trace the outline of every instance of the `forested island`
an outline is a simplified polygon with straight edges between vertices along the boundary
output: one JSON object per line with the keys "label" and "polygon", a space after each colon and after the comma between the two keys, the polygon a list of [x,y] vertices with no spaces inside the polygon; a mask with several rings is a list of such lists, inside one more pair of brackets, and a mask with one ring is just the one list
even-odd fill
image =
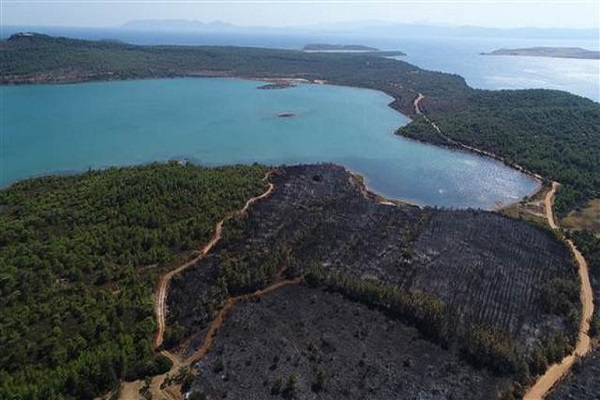
{"label": "forested island", "polygon": [[326,51],[349,52],[368,52],[381,51],[376,48],[363,45],[352,45],[332,44],[316,43],[305,45],[302,50],[307,51]]}
{"label": "forested island", "polygon": [[556,58],[592,59],[600,59],[600,51],[594,51],[573,47],[532,47],[530,48],[509,49],[503,48],[487,53],[481,53],[481,55],[489,55],[496,56],[500,55],[517,56],[549,57]]}
{"label": "forested island", "polygon": [[[0,398],[90,398],[118,390],[120,383],[160,375],[161,381],[145,385],[139,392],[150,393],[151,386],[179,387],[201,399],[245,396],[357,398],[423,397],[434,391],[458,398],[517,398],[548,365],[573,350],[580,315],[579,280],[570,250],[558,232],[489,212],[437,210],[390,203],[368,193],[359,178],[334,165],[288,167],[270,171],[260,165],[210,168],[170,163],[27,180],[0,191],[0,348]],[[600,196],[600,106],[593,101],[559,91],[541,90],[493,91],[471,89],[460,76],[423,70],[404,62],[382,57],[380,52],[335,54],[249,48],[197,46],[142,46],[102,41],[96,42],[31,34],[15,35],[0,43],[0,82],[5,85],[195,76],[229,76],[266,79],[288,78],[381,90],[395,98],[390,106],[413,119],[397,134],[445,146],[467,145],[496,155],[510,165],[519,165],[549,181],[561,182],[554,207],[562,216]],[[152,348],[157,325],[153,290],[164,273],[201,254],[200,250],[220,230],[224,231],[213,249],[171,282],[165,337],[159,349]],[[593,287],[599,291],[598,239],[587,232],[570,232],[570,236],[589,260]],[[234,213],[260,193],[266,196],[243,213]],[[330,324],[348,326],[345,334]],[[589,333],[597,334],[597,319]]]}

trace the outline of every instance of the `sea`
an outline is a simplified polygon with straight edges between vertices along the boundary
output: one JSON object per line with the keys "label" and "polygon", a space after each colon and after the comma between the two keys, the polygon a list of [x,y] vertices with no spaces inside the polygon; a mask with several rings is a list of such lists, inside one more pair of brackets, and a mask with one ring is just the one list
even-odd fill
{"label": "sea", "polygon": [[[399,137],[393,132],[410,120],[387,106],[392,99],[383,93],[365,89],[307,84],[281,90],[257,90],[262,82],[221,78],[182,78],[78,84],[0,87],[2,102],[2,129],[0,186],[5,186],[19,180],[47,174],[76,172],[94,168],[141,164],[172,159],[185,159],[207,166],[255,162],[272,165],[325,162],[338,163],[364,176],[370,189],[384,196],[426,206],[491,209],[517,201],[534,191],[539,185],[535,180],[496,161],[465,152],[437,147]],[[379,38],[353,38],[352,42],[408,53],[399,59],[427,69],[459,74],[473,87],[487,89],[545,88],[563,90],[599,101],[600,62],[596,60],[578,60],[479,55],[500,47],[527,47],[539,44],[539,40],[483,38]],[[205,44],[289,48],[298,48],[309,39],[292,37],[216,35],[197,37],[134,33],[111,38],[113,31],[64,32],[68,36],[92,39],[117,39],[140,44]],[[578,46],[594,49],[597,43],[579,41]],[[554,38],[548,45],[566,45]]]}

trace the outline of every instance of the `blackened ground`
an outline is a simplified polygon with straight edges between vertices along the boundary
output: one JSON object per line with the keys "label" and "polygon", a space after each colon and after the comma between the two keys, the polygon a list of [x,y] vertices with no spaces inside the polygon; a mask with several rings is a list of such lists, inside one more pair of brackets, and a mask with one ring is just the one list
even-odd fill
{"label": "blackened ground", "polygon": [[330,165],[284,167],[271,178],[276,188],[272,195],[253,206],[246,217],[226,225],[224,237],[211,254],[196,266],[174,279],[169,296],[169,325],[178,324],[185,328],[185,336],[192,340],[187,350],[192,351],[201,341],[203,331],[224,295],[218,289],[219,264],[228,259],[238,260],[244,271],[257,271],[269,262],[288,267],[292,273],[299,275],[315,264],[361,279],[374,279],[408,289],[418,289],[432,293],[446,302],[448,311],[458,333],[467,332],[480,324],[505,333],[514,339],[518,348],[526,354],[546,336],[565,330],[566,318],[544,313],[540,299],[542,288],[557,277],[577,282],[577,274],[568,249],[549,232],[490,212],[469,210],[457,211],[426,209],[403,205],[393,206],[382,204],[364,196],[359,183],[342,167]]}
{"label": "blackened ground", "polygon": [[524,224],[495,213],[480,211],[443,211],[435,214],[414,243],[414,264],[417,271],[409,287],[434,293],[442,298],[454,314],[453,318],[459,330],[469,329],[475,324],[493,327],[509,334],[521,348],[530,349],[535,337],[552,332],[568,331],[564,321],[556,316],[545,314],[539,298],[541,287],[557,278],[578,281],[576,268],[566,247],[547,231]]}
{"label": "blackened ground", "polygon": [[582,400],[596,400],[600,399],[600,350],[595,350],[575,364],[572,371],[569,375],[555,390],[551,392],[547,398],[549,400],[561,400],[565,399]]}
{"label": "blackened ground", "polygon": [[[421,339],[417,330],[385,316],[381,313],[345,299],[339,295],[301,286],[289,286],[262,297],[259,302],[240,303],[227,318],[215,341],[213,350],[196,365],[199,374],[191,390],[203,393],[210,399],[274,399],[294,396],[299,399],[494,399],[506,388],[507,380],[496,378],[484,371],[478,371],[461,361],[454,352],[444,350],[428,341]],[[292,390],[285,391],[291,376],[295,376],[297,382]],[[278,379],[282,387],[277,391]]]}

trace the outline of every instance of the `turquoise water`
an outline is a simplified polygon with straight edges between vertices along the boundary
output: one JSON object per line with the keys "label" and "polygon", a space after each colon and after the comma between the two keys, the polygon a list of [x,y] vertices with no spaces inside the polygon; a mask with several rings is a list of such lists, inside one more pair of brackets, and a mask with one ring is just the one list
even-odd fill
{"label": "turquoise water", "polygon": [[[532,192],[537,184],[532,179],[497,162],[460,151],[453,151],[411,141],[394,135],[394,130],[407,123],[408,119],[386,106],[392,99],[380,92],[362,89],[321,85],[304,85],[284,90],[257,90],[258,82],[230,79],[174,79],[59,85],[0,87],[3,102],[2,127],[1,186],[17,180],[50,173],[68,172],[119,165],[129,165],[176,158],[187,158],[204,165],[259,162],[273,165],[322,162],[340,163],[364,175],[371,189],[386,196],[425,205],[492,208],[499,203],[513,202]],[[294,117],[282,118],[277,115],[283,112],[295,113]]]}

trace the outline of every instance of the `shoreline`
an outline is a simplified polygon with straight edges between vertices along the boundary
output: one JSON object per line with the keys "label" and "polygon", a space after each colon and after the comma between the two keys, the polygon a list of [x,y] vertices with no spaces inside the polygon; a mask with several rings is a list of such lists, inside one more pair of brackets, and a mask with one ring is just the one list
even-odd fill
{"label": "shoreline", "polygon": [[424,209],[429,206],[422,205],[405,199],[397,199],[391,198],[370,188],[369,187],[367,177],[350,167],[334,163],[333,165],[338,165],[350,174],[351,183],[357,185],[363,196],[374,201],[379,204],[391,206],[400,206],[415,207],[420,209]]}
{"label": "shoreline", "polygon": [[[386,105],[401,116],[407,119],[409,124],[414,120],[414,116],[424,116],[449,143],[446,145],[442,145],[410,138],[396,133],[402,126],[393,130],[392,135],[405,139],[432,146],[462,152],[466,154],[473,154],[500,162],[505,166],[530,177],[536,180],[537,186],[526,198],[531,198],[542,190],[545,182],[544,178],[516,164],[512,164],[503,158],[487,151],[463,144],[446,137],[439,130],[418,107],[418,102],[426,97],[419,92],[417,98],[412,101],[414,108],[412,114],[406,114],[392,105],[400,100],[394,95],[384,90],[358,86],[341,85],[330,81],[319,79],[310,80],[305,78],[293,77],[266,77],[231,75],[226,72],[203,71],[199,73],[160,77],[147,77],[127,79],[86,79],[72,80],[44,82],[28,82],[12,84],[1,83],[0,86],[57,85],[64,85],[94,83],[103,83],[176,79],[202,78],[236,80],[265,83],[283,84],[290,85],[285,88],[293,88],[299,85],[325,85],[378,92],[391,100]],[[384,194],[379,193],[368,186],[368,182],[365,176],[345,165],[339,164],[353,175],[360,175],[365,184],[365,188],[374,199],[381,199],[388,204],[404,204],[421,208],[427,207],[409,199],[388,197]],[[85,171],[71,171],[67,174],[60,174],[51,172],[16,180],[0,186],[0,190],[5,189],[17,183],[25,180],[58,175],[75,175]],[[493,212],[499,212],[503,209],[519,203],[521,199],[508,203],[500,203],[483,210]],[[112,165],[98,168],[99,170],[132,166],[133,165]],[[167,162],[174,161],[174,158],[162,161],[150,160],[141,165],[148,164],[155,162]],[[213,167],[208,165],[198,164],[198,166]],[[267,165],[271,167],[278,167],[275,165]],[[258,90],[262,86],[257,86]]]}
{"label": "shoreline", "polygon": [[[421,111],[420,102],[427,97],[419,92],[418,95],[413,101],[414,113],[417,116],[422,116],[447,143],[447,146],[441,145],[439,146],[455,149],[463,150],[470,153],[495,160],[521,173],[530,177],[537,182],[537,188],[525,198],[531,198],[540,192],[544,187],[544,185],[548,180],[539,174],[529,170],[518,164],[509,161],[504,157],[488,151],[472,146],[463,143],[453,139],[444,134],[437,124],[430,119],[425,112]],[[520,200],[512,203],[503,204],[496,208],[496,212],[508,207],[517,204]],[[418,141],[425,143],[434,144],[424,141]],[[400,136],[407,138],[402,135],[397,135]]]}

